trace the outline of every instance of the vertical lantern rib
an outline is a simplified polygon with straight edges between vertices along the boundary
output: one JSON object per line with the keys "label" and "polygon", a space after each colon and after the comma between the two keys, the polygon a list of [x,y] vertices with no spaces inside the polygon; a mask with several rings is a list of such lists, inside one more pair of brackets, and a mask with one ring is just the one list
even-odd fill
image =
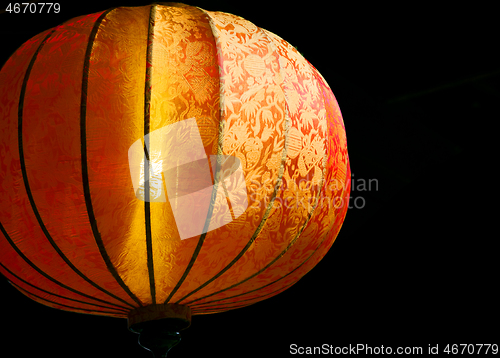
{"label": "vertical lantern rib", "polygon": [[[290,124],[290,120],[287,109],[286,111],[285,128],[285,141],[282,153],[281,162],[277,180],[271,199],[262,218],[261,222],[246,245],[234,259],[215,275],[206,281],[198,287],[178,300],[177,305],[190,296],[202,289],[221,276],[233,266],[245,253],[253,243],[262,229],[274,205],[274,202],[277,196],[278,191],[281,186],[282,179],[284,171],[284,168],[287,156]],[[268,41],[273,41],[265,35]],[[265,33],[265,31],[258,27],[259,30]],[[285,99],[285,109],[287,105]]]}
{"label": "vertical lantern rib", "polygon": [[[140,301],[131,291],[119,275],[110,258],[105,249],[101,235],[98,228],[93,208],[90,190],[87,156],[86,130],[87,110],[87,95],[90,65],[90,59],[92,52],[93,44],[95,40],[99,26],[104,19],[115,7],[102,13],[96,21],[91,32],[87,46],[83,69],[83,73],[81,97],[81,114],[80,112],[81,121],[80,125],[81,129],[81,150],[82,172],[82,178],[85,200],[90,223],[95,240],[101,255],[109,271],[115,279],[124,290],[138,305],[143,306]],[[120,298],[106,291],[104,291],[113,297],[130,306],[136,307]]]}
{"label": "vertical lantern rib", "polygon": [[[36,206],[30,187],[24,155],[23,140],[23,115],[24,103],[27,85],[32,69],[39,53],[51,35],[59,28],[57,27],[46,36],[37,49],[31,59],[25,74],[22,85],[21,90],[18,108],[18,141],[20,161],[20,165],[24,184],[27,195],[34,214],[41,229],[47,239],[57,253],[70,268],[87,282],[96,288],[116,299],[124,303],[129,304],[124,300],[112,294],[98,285],[81,272],[64,254],[56,244],[47,229]],[[92,296],[86,295],[88,297]]]}
{"label": "vertical lantern rib", "polygon": [[[153,52],[154,30],[156,9],[156,5],[151,5],[150,12],[148,33],[146,61],[145,92],[144,115],[144,147],[149,149],[150,152],[154,152],[150,146],[149,136],[150,130],[150,116],[151,94],[151,79],[153,66],[152,62]],[[156,293],[154,273],[153,251],[152,244],[151,218],[150,201],[150,185],[149,181],[150,175],[149,170],[150,163],[145,151],[144,164],[144,193],[145,197],[144,201],[145,207],[145,228],[147,252],[147,262],[152,303],[156,305]]]}
{"label": "vertical lantern rib", "polygon": [[[221,67],[222,65],[218,58],[219,69],[219,99],[219,127],[217,151],[217,158],[215,170],[213,174],[214,178],[214,183],[211,197],[211,201],[202,233],[196,247],[186,268],[183,274],[163,304],[167,304],[178,290],[187,277],[193,266],[204,243],[213,212],[213,209],[217,194],[218,188],[218,184],[220,180],[221,163],[221,159],[223,145],[224,131],[224,101],[223,86],[220,81],[222,81]],[[217,56],[218,57],[220,49],[217,44],[218,40],[218,36],[216,28],[207,12],[201,8],[197,8],[206,15],[209,23],[217,50],[218,51]]]}
{"label": "vertical lantern rib", "polygon": [[[20,281],[27,285],[47,294],[67,300],[87,305],[93,306],[120,311],[127,313],[130,311],[126,308],[115,308],[107,306],[91,303],[63,296],[46,290],[38,287],[23,279],[10,270],[5,266],[1,262],[0,266],[8,273]],[[8,281],[17,287],[19,285],[14,284],[11,280]]]}
{"label": "vertical lantern rib", "polygon": [[215,172],[214,175],[214,183],[212,191],[211,200],[204,228],[197,245],[185,270],[182,276],[179,280],[176,285],[167,298],[163,304],[167,304],[180,287],[185,280],[193,266],[196,260],[201,249],[207,234],[208,226],[210,223],[213,212],[214,203],[215,203],[220,176],[221,166],[222,142],[224,126],[222,120],[222,115],[221,120],[219,124],[219,138],[218,153]]}

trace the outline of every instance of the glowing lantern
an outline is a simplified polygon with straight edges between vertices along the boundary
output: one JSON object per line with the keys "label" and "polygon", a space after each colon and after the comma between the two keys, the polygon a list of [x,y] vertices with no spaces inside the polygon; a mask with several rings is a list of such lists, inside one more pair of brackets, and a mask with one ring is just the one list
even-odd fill
{"label": "glowing lantern", "polygon": [[137,7],[121,7],[72,19],[27,41],[9,59],[0,72],[0,272],[21,292],[41,304],[68,311],[128,318],[130,329],[143,334],[140,342],[161,354],[151,329],[172,331],[170,346],[178,340],[178,331],[189,326],[191,315],[220,312],[249,305],[276,295],[291,286],[320,261],[335,240],[346,213],[350,187],[350,172],[344,127],[337,101],[323,77],[285,40],[235,15],[208,11],[180,4],[156,5]]}

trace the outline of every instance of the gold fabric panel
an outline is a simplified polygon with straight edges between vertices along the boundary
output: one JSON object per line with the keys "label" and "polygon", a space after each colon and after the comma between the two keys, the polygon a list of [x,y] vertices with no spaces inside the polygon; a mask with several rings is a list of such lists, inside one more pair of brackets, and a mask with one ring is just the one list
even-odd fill
{"label": "gold fabric panel", "polygon": [[144,96],[146,65],[146,49],[148,36],[149,14],[150,6],[132,8],[118,8],[110,12],[103,21],[97,33],[93,47],[89,69],[87,115],[87,145],[89,180],[90,191],[98,229],[111,262],[124,282],[143,303],[152,303],[150,292],[145,239],[144,202],[137,199],[133,190],[128,162],[128,148],[144,134]]}
{"label": "gold fabric panel", "polygon": [[[195,118],[206,155],[217,154],[219,131],[219,75],[214,37],[206,17],[202,11],[196,8],[178,4],[178,7],[157,5],[155,22],[152,63],[153,69],[151,85],[152,87],[150,132],[186,119]],[[151,202],[151,217],[154,271],[156,290],[156,299],[159,304],[164,302],[184,273],[198,244],[199,236],[183,240],[180,239],[170,203],[167,196],[167,202]],[[153,162],[164,154],[156,152],[162,144],[151,142],[150,158]],[[175,187],[177,183],[170,183],[168,187]],[[164,180],[177,180],[177,178],[164,178]],[[194,211],[197,203],[192,203]],[[211,245],[208,239],[205,244]]]}

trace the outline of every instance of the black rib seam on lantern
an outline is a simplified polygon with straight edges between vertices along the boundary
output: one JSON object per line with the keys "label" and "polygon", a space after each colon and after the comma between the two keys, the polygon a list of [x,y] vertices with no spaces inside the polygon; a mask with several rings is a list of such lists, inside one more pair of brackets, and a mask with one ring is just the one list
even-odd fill
{"label": "black rib seam on lantern", "polygon": [[154,30],[156,9],[156,5],[151,5],[150,12],[147,44],[146,63],[144,117],[144,145],[145,149],[144,158],[144,192],[145,214],[145,225],[147,256],[147,264],[149,276],[150,292],[152,300],[152,304],[156,304],[156,294],[154,272],[153,252],[152,241],[151,215],[150,204],[150,184],[149,180],[150,176],[149,169],[149,156],[146,149],[149,148],[149,152],[154,152],[150,146],[149,134],[150,132],[150,117],[151,95],[151,85],[153,49]]}
{"label": "black rib seam on lantern", "polygon": [[91,296],[74,289],[58,281],[43,271],[24,255],[21,250],[17,247],[10,237],[1,223],[0,224],[0,231],[2,232],[6,239],[19,256],[29,265],[36,271],[44,277],[53,282],[61,287],[66,289],[72,292],[93,300],[111,305],[118,307],[125,308],[125,307],[102,300]]}
{"label": "black rib seam on lantern", "polygon": [[[218,147],[218,153],[215,171],[214,176],[214,183],[211,196],[211,200],[205,224],[204,225],[203,233],[200,236],[200,238],[188,264],[182,276],[179,280],[176,285],[167,298],[163,304],[167,304],[180,287],[185,280],[193,266],[203,245],[205,239],[207,234],[209,224],[210,224],[217,195],[218,189],[218,183],[220,182],[221,168],[221,164],[219,159],[221,157],[219,152],[222,152],[222,147],[220,144]],[[223,129],[224,127],[222,121],[222,115],[219,116],[220,120],[219,125],[220,129],[219,133],[223,133]]]}
{"label": "black rib seam on lantern", "polygon": [[[288,273],[272,282],[260,287],[247,292],[246,292],[232,296],[229,296],[222,299],[213,300],[208,302],[203,303],[193,304],[191,303],[211,296],[213,295],[208,295],[199,299],[188,302],[187,304],[194,309],[197,306],[233,298],[249,294],[258,291],[276,283],[281,280],[284,279],[290,275],[312,258],[312,257],[317,251],[321,246],[328,236],[330,231],[333,226],[333,222],[331,228],[326,232],[322,240],[308,257],[296,267]],[[233,288],[238,285],[242,283],[247,280],[244,280],[227,289]],[[215,295],[226,290],[222,290],[214,293]],[[258,274],[262,272],[256,273]]]}
{"label": "black rib seam on lantern", "polygon": [[228,305],[238,305],[238,307],[246,307],[249,305],[256,303],[257,302],[249,303],[244,303],[251,301],[267,299],[266,297],[272,296],[284,291],[296,283],[295,281],[272,291],[267,293],[260,296],[255,297],[241,300],[233,302],[220,303],[212,304],[217,301],[211,301],[199,304],[194,307],[188,306],[192,308],[193,312],[206,312],[207,309],[213,310],[224,309],[229,309],[236,308]]}
{"label": "black rib seam on lantern", "polygon": [[[193,309],[197,306],[220,301],[237,297],[249,294],[258,291],[276,283],[279,281],[284,279],[290,275],[298,269],[308,261],[317,251],[321,246],[326,239],[332,227],[325,233],[325,235],[321,241],[313,251],[305,260],[292,270],[283,276],[265,285],[250,291],[239,294],[233,296],[229,296],[222,299],[213,300],[208,302],[195,304],[190,304],[198,300],[195,300],[188,302],[189,306],[193,308]],[[208,296],[201,298],[202,299],[208,297]],[[218,293],[223,291],[219,291]],[[261,297],[263,296],[258,296]],[[239,302],[241,301],[236,301]]]}
{"label": "black rib seam on lantern", "polygon": [[[207,234],[208,229],[212,216],[218,190],[218,184],[220,181],[221,163],[219,159],[223,153],[224,123],[224,108],[219,108],[219,133],[217,149],[217,158],[215,170],[213,174],[214,180],[211,197],[211,201],[204,226],[202,235],[201,234],[196,247],[186,268],[183,274],[175,286],[171,291],[164,304],[168,303],[184,282],[192,268],[200,252]],[[217,49],[217,41],[211,18],[204,9],[196,8],[205,15],[212,31],[213,41]],[[222,78],[222,74],[219,75],[219,89],[218,93],[221,93],[220,90],[221,85],[220,78]],[[220,107],[225,102],[221,99],[220,99]]]}
{"label": "black rib seam on lantern", "polygon": [[[31,192],[26,169],[26,165],[24,157],[24,153],[22,131],[24,102],[27,84],[33,66],[37,58],[38,54],[49,38],[59,27],[56,27],[44,38],[33,55],[27,69],[23,80],[18,107],[18,142],[20,158],[20,163],[24,184],[29,201],[35,216],[45,236],[61,258],[80,276],[95,287],[107,293],[84,275],[72,264],[57,246],[53,240],[43,222],[36,206]],[[17,247],[7,234],[2,225],[2,231],[11,245],[22,258],[36,270],[41,274],[58,285],[83,296],[89,298],[115,306],[122,307],[122,306],[98,299],[71,288],[54,279],[31,262]]]}
{"label": "black rib seam on lantern", "polygon": [[29,297],[30,295],[42,301],[62,307],[64,307],[76,310],[83,311],[89,314],[97,314],[95,315],[104,314],[115,314],[113,315],[119,314],[119,312],[101,311],[99,311],[87,309],[75,307],[63,304],[59,302],[52,301],[32,293],[27,290],[22,288],[16,284],[11,282],[12,285]]}
{"label": "black rib seam on lantern", "polygon": [[[95,240],[101,255],[110,273],[128,295],[138,304],[142,306],[140,301],[124,282],[118,273],[105,249],[102,238],[98,229],[92,203],[90,191],[87,157],[86,132],[86,120],[87,96],[90,59],[92,53],[92,49],[96,36],[99,27],[104,18],[115,8],[103,12],[96,21],[90,34],[85,55],[82,83],[80,116],[81,142],[82,179],[85,200],[90,223]],[[128,302],[106,291],[108,294],[132,307],[136,307]]]}
{"label": "black rib seam on lantern", "polygon": [[[270,213],[274,205],[274,202],[277,196],[278,191],[281,184],[284,171],[284,167],[286,160],[288,147],[290,123],[290,117],[285,118],[285,143],[282,152],[282,156],[276,184],[271,199],[259,225],[246,245],[234,259],[221,270],[211,278],[206,281],[195,289],[178,300],[176,303],[179,304],[188,297],[202,289],[221,276],[233,266],[245,253],[248,250],[255,240],[265,224]],[[265,32],[262,28],[257,27],[259,31]],[[267,40],[272,42],[273,41],[266,36]],[[210,18],[208,14],[204,11],[206,15]],[[287,103],[285,99],[285,107]],[[290,116],[287,113],[286,116]]]}
{"label": "black rib seam on lantern", "polygon": [[[61,298],[67,300],[87,305],[99,307],[109,309],[120,311],[126,314],[129,312],[129,309],[123,308],[117,308],[96,304],[83,301],[64,296],[51,292],[36,286],[25,280],[20,277],[6,267],[0,263],[0,266],[8,273],[14,277],[18,280],[29,286],[34,288],[49,295]],[[7,278],[11,284],[18,286],[18,285],[14,283],[7,276]],[[77,309],[77,307],[74,308]]]}
{"label": "black rib seam on lantern", "polygon": [[[265,285],[255,289],[235,295],[226,297],[221,299],[211,300],[211,301],[194,304],[189,303],[189,307],[191,307],[195,311],[198,306],[202,306],[211,304],[215,302],[218,302],[238,297],[250,294],[256,292],[274,284],[281,280],[285,278],[294,272],[310,259],[316,250],[300,264],[295,268],[285,275]],[[294,284],[296,282],[292,282],[291,284],[284,286],[273,292],[273,293],[285,287],[288,287]],[[267,295],[266,293],[265,295],[256,297],[251,299],[251,300],[263,297]],[[246,300],[230,302],[226,304],[242,302]],[[221,305],[225,305],[222,302]]]}

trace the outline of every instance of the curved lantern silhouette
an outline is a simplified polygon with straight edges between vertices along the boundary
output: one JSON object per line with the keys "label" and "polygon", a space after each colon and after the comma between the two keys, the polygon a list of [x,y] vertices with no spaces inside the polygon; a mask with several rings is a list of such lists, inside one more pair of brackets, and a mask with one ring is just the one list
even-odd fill
{"label": "curved lantern silhouette", "polygon": [[290,287],[320,261],[335,240],[345,217],[350,188],[350,172],[344,125],[336,99],[323,77],[287,41],[237,16],[171,3],[136,7],[121,7],[75,18],[28,40],[11,57],[0,71],[0,272],[21,292],[36,301],[55,308],[82,313],[128,318],[130,328],[138,333],[160,325],[173,332],[188,327],[192,314],[215,313],[246,306],[273,296]]}

